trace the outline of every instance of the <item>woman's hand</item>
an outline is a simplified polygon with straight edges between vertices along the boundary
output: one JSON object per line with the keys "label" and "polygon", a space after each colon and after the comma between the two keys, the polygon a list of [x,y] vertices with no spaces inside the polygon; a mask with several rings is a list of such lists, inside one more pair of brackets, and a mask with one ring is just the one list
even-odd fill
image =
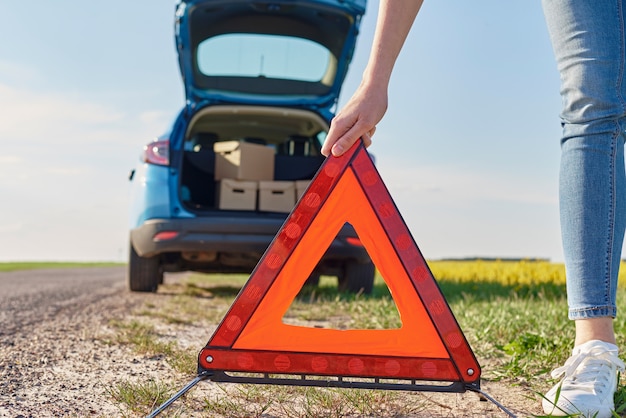
{"label": "woman's hand", "polygon": [[346,151],[361,137],[366,147],[370,145],[378,122],[382,119],[387,109],[387,87],[385,83],[380,83],[383,85],[365,84],[361,85],[343,109],[333,118],[329,131],[322,148],[322,154],[326,156],[340,156]]}

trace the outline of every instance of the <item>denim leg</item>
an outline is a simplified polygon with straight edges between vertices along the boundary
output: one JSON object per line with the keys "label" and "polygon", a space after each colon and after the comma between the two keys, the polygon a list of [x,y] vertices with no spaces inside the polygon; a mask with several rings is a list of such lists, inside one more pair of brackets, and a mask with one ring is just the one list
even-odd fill
{"label": "denim leg", "polygon": [[561,142],[562,151],[559,183],[561,227],[567,278],[569,317],[573,319],[616,316],[616,288],[626,221],[624,150],[625,109],[624,62],[625,41],[624,28],[624,8],[626,0],[543,0],[544,11],[561,79],[561,93],[564,105],[561,115],[563,130]]}

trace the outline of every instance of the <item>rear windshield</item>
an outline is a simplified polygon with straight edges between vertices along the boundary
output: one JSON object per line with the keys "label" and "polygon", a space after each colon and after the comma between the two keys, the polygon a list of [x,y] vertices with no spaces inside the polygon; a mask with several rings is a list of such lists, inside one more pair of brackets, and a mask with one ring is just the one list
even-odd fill
{"label": "rear windshield", "polygon": [[333,58],[332,54],[321,45],[306,39],[273,35],[247,34],[242,33],[221,35],[207,39],[198,45],[197,54],[198,69],[204,76],[233,76],[274,78],[312,82],[322,82],[329,71]]}
{"label": "rear windshield", "polygon": [[320,96],[328,93],[336,75],[337,61],[334,55],[323,46],[311,40],[286,36],[237,33],[230,33],[209,38],[199,43],[196,50],[197,82],[203,89],[256,94],[287,95],[311,95]]}

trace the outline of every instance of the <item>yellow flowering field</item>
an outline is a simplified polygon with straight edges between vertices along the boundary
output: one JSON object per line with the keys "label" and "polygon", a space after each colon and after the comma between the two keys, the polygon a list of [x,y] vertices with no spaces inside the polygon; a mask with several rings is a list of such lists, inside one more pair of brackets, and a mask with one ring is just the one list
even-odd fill
{"label": "yellow flowering field", "polygon": [[[543,260],[479,260],[439,260],[429,261],[428,264],[434,276],[437,280],[457,283],[482,282],[498,283],[507,286],[529,286],[543,284],[565,284],[565,269],[563,263],[555,263]],[[626,267],[623,261],[620,270],[620,287],[626,287],[626,282],[623,278],[626,273]]]}

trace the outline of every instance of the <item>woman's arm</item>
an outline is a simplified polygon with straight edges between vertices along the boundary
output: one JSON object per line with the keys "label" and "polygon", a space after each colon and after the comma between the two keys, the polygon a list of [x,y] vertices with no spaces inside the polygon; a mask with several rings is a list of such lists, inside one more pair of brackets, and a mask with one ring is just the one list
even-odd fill
{"label": "woman's arm", "polygon": [[365,145],[369,146],[377,124],[386,112],[388,99],[387,92],[391,74],[397,58],[418,12],[424,0],[381,0],[374,38],[368,63],[359,87],[343,109],[334,118],[322,149],[322,153],[327,156],[331,154],[335,156],[341,155],[354,144],[359,137],[363,137]]}

